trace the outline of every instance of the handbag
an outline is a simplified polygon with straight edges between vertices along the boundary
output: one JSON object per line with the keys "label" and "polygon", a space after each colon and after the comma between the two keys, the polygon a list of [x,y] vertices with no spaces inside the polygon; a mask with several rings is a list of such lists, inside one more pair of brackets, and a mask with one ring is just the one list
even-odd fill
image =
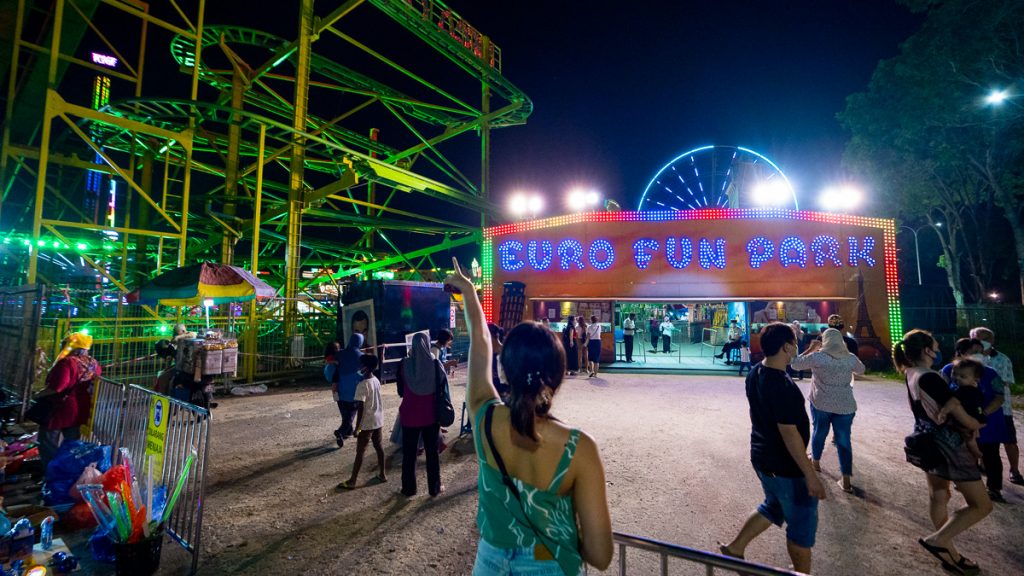
{"label": "handbag", "polygon": [[451,402],[447,378],[442,381],[440,371],[440,366],[439,362],[435,360],[435,380],[436,384],[435,388],[434,407],[435,417],[440,426],[445,427],[451,426],[454,422],[455,418],[455,410]]}
{"label": "handbag", "polygon": [[38,424],[41,428],[46,429],[49,423],[55,409],[68,395],[75,388],[74,387],[63,393],[58,393],[54,392],[49,388],[45,388],[34,396],[29,407],[26,411],[24,417],[29,420]]}
{"label": "handbag", "polygon": [[912,434],[905,437],[905,444],[904,449],[906,460],[914,466],[926,471],[935,469],[942,464],[943,457],[938,447],[934,431],[916,431]]}
{"label": "handbag", "polygon": [[[914,466],[926,471],[935,469],[942,464],[944,457],[939,450],[934,430],[915,430],[912,434],[905,437],[904,451],[907,462]],[[913,398],[910,391],[909,382],[907,382],[908,401],[913,407]]]}

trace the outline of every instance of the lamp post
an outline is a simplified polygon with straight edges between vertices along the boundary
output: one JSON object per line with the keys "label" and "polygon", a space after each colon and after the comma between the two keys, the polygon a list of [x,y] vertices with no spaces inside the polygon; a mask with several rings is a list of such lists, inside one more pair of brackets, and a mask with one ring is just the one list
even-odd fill
{"label": "lamp post", "polygon": [[[941,222],[934,224],[925,224],[917,228],[913,228],[903,225],[899,226],[900,229],[906,229],[912,232],[914,238],[915,250],[915,257],[918,281],[918,286],[922,285],[922,276],[920,262],[918,238],[918,231],[926,226],[941,227]],[[937,229],[935,233],[938,233]]]}

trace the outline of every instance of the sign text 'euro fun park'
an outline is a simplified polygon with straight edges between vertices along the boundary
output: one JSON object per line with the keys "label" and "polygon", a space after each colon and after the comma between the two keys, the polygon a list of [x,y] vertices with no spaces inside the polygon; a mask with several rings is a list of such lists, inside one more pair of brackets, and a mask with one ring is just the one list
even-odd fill
{"label": "sign text 'euro fun park'", "polygon": [[[783,267],[857,267],[863,264],[873,268],[877,262],[873,254],[876,243],[874,236],[849,236],[843,239],[828,235],[817,235],[808,242],[800,237],[792,235],[773,239],[758,234],[745,243],[742,264],[752,269],[759,269],[768,262],[776,261]],[[556,240],[531,240],[524,242],[514,239],[503,240],[498,246],[499,266],[503,271],[513,272],[528,268],[536,271],[559,270],[566,271],[590,269],[600,271],[609,269],[619,257],[612,241],[600,238],[592,240],[586,245],[578,239],[569,237]],[[632,244],[631,254],[626,255],[639,270],[644,270],[656,259],[660,259],[675,269],[699,268],[707,270],[725,270],[729,264],[727,241],[723,238],[669,236],[637,238]]]}

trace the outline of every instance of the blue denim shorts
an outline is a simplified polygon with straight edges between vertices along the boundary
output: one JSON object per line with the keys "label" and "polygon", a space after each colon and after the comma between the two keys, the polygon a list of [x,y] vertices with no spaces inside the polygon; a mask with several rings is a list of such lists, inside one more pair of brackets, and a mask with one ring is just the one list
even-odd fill
{"label": "blue denim shorts", "polygon": [[765,501],[757,507],[757,512],[779,527],[786,523],[786,538],[801,547],[810,548],[814,547],[818,518],[818,499],[809,494],[805,477],[792,477],[774,476],[755,470],[761,482],[765,495]]}
{"label": "blue denim shorts", "polygon": [[505,549],[495,547],[480,538],[472,576],[497,576],[514,574],[518,576],[564,576],[563,571],[556,560],[535,560],[533,547]]}

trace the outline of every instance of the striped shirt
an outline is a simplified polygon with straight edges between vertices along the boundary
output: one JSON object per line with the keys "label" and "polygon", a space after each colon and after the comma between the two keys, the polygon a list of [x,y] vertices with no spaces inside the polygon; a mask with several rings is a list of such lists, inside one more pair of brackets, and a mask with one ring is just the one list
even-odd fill
{"label": "striped shirt", "polygon": [[809,354],[796,357],[790,364],[794,370],[812,370],[812,387],[809,397],[811,404],[818,410],[835,414],[850,414],[856,412],[857,407],[853,394],[852,384],[854,374],[864,374],[865,365],[855,356],[851,354],[836,358],[824,352],[819,351]]}

